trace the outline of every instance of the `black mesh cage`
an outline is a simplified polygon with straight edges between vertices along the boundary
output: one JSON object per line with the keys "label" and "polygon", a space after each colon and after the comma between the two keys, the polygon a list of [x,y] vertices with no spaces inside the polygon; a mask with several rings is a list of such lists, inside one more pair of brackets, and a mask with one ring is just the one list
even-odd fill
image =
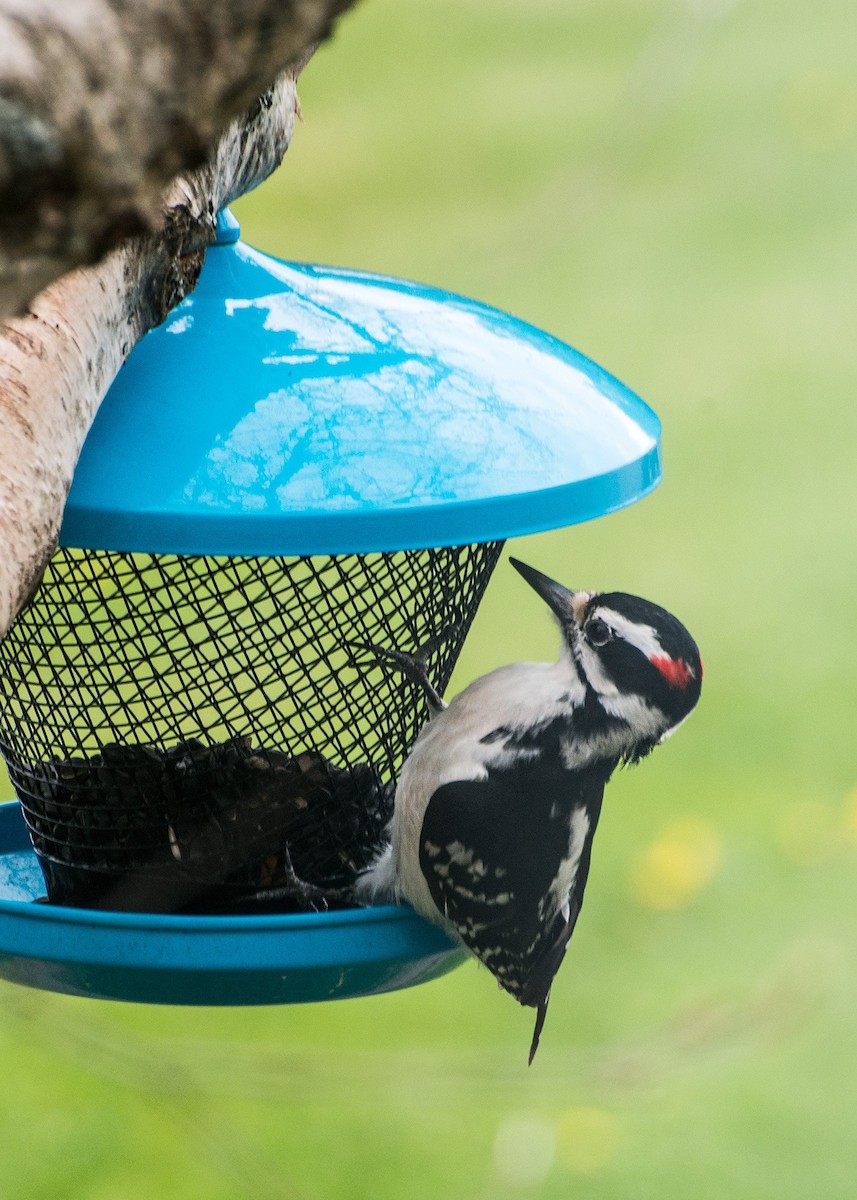
{"label": "black mesh cage", "polygon": [[382,846],[398,772],[428,712],[421,687],[379,656],[372,646],[412,652],[449,629],[428,657],[428,677],[440,692],[445,688],[503,543],[497,542],[462,547],[312,558],[182,556],[59,549],[35,598],[0,643],[0,743],[53,903],[149,911],[227,911],[273,895],[282,903],[287,859],[298,876],[322,887],[346,886]]}

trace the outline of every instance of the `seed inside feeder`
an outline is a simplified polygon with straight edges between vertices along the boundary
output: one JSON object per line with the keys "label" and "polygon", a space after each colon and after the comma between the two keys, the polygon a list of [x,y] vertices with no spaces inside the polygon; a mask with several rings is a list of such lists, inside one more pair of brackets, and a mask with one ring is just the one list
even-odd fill
{"label": "seed inside feeder", "polygon": [[40,816],[31,816],[31,837],[45,877],[50,903],[125,911],[166,912],[247,912],[272,906],[287,911],[307,907],[291,885],[290,864],[300,879],[326,889],[347,887],[379,848],[392,811],[392,785],[384,785],[368,763],[345,769],[335,767],[315,751],[292,757],[276,749],[256,748],[246,736],[209,746],[194,738],[164,750],[151,745],[108,745],[91,758],[52,759],[34,770],[41,796]]}
{"label": "seed inside feeder", "polygon": [[429,667],[433,685],[443,692],[502,545],[498,542],[402,552],[287,558],[202,556],[59,549],[49,565],[42,588],[0,643],[0,746],[44,874],[50,902],[64,905],[156,912],[249,912],[257,902],[283,909],[307,907],[308,897],[289,885],[288,861],[298,879],[326,890],[347,887],[376,854],[390,816],[396,777],[427,713],[421,689],[366,649],[372,645],[408,649],[432,643]]}

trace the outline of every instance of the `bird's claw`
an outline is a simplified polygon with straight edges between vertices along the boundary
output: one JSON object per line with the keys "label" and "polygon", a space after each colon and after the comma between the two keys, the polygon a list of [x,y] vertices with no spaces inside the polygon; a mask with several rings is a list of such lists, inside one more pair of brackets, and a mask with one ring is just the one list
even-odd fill
{"label": "bird's claw", "polygon": [[339,888],[326,888],[311,883],[298,876],[294,868],[288,847],[284,847],[282,853],[282,873],[286,883],[277,887],[261,889],[245,899],[249,902],[264,903],[273,903],[290,900],[298,901],[307,911],[327,911],[331,903],[355,905],[360,904],[353,886],[347,886]]}
{"label": "bird's claw", "polygon": [[369,651],[374,654],[378,663],[390,662],[408,679],[422,688],[430,707],[434,711],[440,711],[447,706],[428,676],[428,660],[442,644],[459,631],[458,624],[450,624],[420,645],[415,651],[409,652],[394,648],[384,647],[372,643],[357,645],[358,649]]}

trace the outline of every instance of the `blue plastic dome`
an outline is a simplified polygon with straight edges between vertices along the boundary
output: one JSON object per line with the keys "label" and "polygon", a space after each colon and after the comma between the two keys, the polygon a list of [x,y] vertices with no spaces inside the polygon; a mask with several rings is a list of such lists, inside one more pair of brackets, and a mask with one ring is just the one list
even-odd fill
{"label": "blue plastic dome", "polygon": [[349,270],[280,262],[237,241],[237,224],[224,213],[219,244],[209,252],[197,289],[137,346],[106,397],[83,448],[59,536],[62,546],[171,553],[268,555],[362,552],[472,543],[520,535],[592,519],[641,498],[660,481],[658,418],[636,395],[590,360],[551,336],[491,307],[422,285]]}

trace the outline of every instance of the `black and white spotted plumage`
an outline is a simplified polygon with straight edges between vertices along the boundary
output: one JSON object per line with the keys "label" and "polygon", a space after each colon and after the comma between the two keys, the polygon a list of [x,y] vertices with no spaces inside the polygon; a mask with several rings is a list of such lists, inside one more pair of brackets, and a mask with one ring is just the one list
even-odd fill
{"label": "black and white spotted plumage", "polygon": [[703,672],[696,644],[681,624],[665,610],[631,595],[573,592],[513,558],[512,563],[552,609],[562,630],[562,650],[557,663],[516,663],[479,678],[434,715],[421,732],[404,767],[397,787],[390,845],[358,884],[364,899],[404,899],[427,918],[447,926],[494,975],[501,986],[523,1004],[538,1009],[530,1062],[537,1047],[554,977],[562,961],[581,908],[604,788],[617,764],[639,760],[686,718],[698,700]]}

